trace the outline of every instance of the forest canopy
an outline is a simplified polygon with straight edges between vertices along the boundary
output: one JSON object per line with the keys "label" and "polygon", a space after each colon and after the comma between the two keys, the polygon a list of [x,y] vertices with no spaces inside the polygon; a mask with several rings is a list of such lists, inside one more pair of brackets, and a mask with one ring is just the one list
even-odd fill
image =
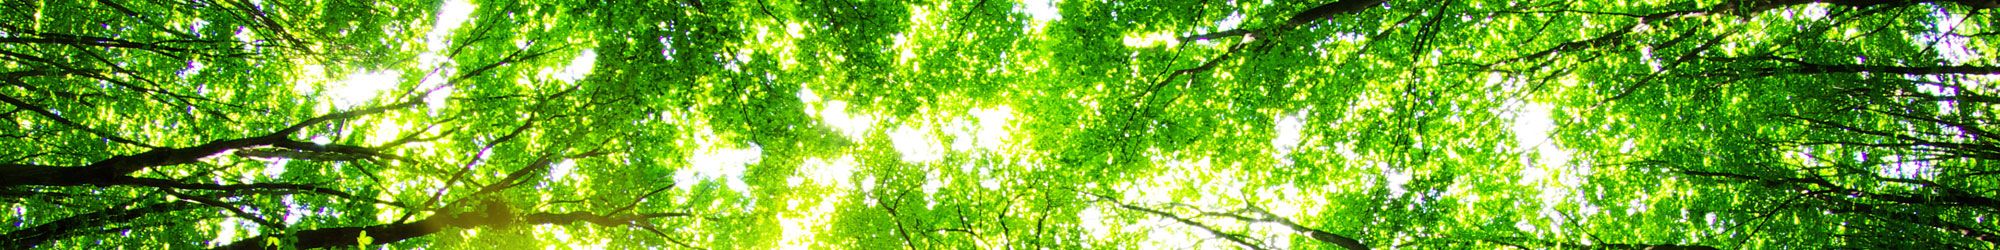
{"label": "forest canopy", "polygon": [[1342,0],[1282,1],[1091,0],[521,1],[442,0],[8,0],[0,3],[0,209],[0,248],[17,249],[1344,249],[2000,249],[2000,110],[2000,2],[1989,0]]}

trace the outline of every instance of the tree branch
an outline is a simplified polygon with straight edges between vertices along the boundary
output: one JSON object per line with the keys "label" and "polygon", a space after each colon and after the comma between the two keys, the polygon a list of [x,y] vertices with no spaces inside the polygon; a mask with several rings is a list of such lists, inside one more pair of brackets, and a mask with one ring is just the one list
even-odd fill
{"label": "tree branch", "polygon": [[361,226],[324,228],[300,231],[289,234],[256,236],[213,249],[282,249],[265,243],[271,238],[296,238],[288,248],[305,249],[362,245],[358,238],[364,234],[373,240],[369,244],[386,244],[437,233],[450,228],[502,227],[522,225],[564,225],[583,222],[601,226],[626,226],[637,227],[637,223],[663,218],[692,217],[692,213],[648,213],[603,215],[590,213],[531,213],[517,217],[504,206],[490,207],[478,210],[438,215],[412,222]]}
{"label": "tree branch", "polygon": [[1172,213],[1146,207],[1123,203],[1115,198],[1094,193],[1077,190],[1073,190],[1113,204],[1118,207],[1166,218],[1201,230],[1214,236],[1214,237],[1223,239],[1250,249],[1262,250],[1267,248],[1259,244],[1249,241],[1247,236],[1222,232],[1212,226]]}
{"label": "tree branch", "polygon": [[196,204],[177,202],[168,202],[129,207],[114,207],[83,214],[78,214],[30,227],[14,230],[0,235],[0,245],[31,248],[50,241],[86,235],[93,233],[91,229],[110,228],[117,223],[122,223],[157,213],[167,213],[194,209],[204,207]]}

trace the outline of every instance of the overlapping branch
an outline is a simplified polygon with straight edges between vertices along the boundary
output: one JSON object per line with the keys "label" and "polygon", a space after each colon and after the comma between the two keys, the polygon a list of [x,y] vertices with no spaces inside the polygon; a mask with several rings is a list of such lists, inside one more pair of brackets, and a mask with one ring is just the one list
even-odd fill
{"label": "overlapping branch", "polygon": [[1122,202],[1116,198],[1091,192],[1075,191],[1098,200],[1110,203],[1121,208],[1167,219],[1198,229],[1216,238],[1225,240],[1249,249],[1269,249],[1254,237],[1244,234],[1226,232],[1213,225],[1195,219],[1201,217],[1218,217],[1253,223],[1276,223],[1314,240],[1330,244],[1351,250],[1365,250],[1370,248],[1355,238],[1305,226],[1252,206],[1240,213],[1208,212],[1201,212],[1193,216],[1185,216],[1164,209],[1160,209]]}
{"label": "overlapping branch", "polygon": [[54,166],[16,163],[0,164],[0,186],[73,186],[86,185],[103,186],[125,184],[113,182],[132,173],[154,167],[193,163],[202,159],[234,150],[268,146],[284,147],[298,150],[338,152],[345,151],[360,151],[359,147],[341,146],[323,146],[294,140],[289,137],[308,127],[334,121],[350,119],[414,106],[422,102],[410,101],[377,107],[338,112],[307,119],[288,127],[257,136],[220,140],[186,147],[170,148],[158,148],[135,154],[114,156],[81,166]]}
{"label": "overlapping branch", "polygon": [[[291,233],[257,236],[219,247],[213,249],[306,249],[362,245],[360,239],[364,235],[371,239],[370,244],[386,244],[429,235],[455,228],[500,227],[531,225],[563,225],[581,222],[602,226],[643,228],[642,224],[659,219],[695,217],[692,213],[667,212],[663,213],[607,213],[603,214],[578,212],[560,213],[542,212],[519,214],[505,206],[494,206],[490,205],[482,208],[459,212],[436,215],[420,220],[407,222],[361,226],[318,228]],[[281,246],[269,244],[274,238],[290,242]]]}

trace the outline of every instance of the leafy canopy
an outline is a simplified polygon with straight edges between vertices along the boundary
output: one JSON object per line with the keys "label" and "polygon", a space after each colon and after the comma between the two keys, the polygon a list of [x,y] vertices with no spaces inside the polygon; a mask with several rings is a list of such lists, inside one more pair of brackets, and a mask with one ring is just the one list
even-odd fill
{"label": "leafy canopy", "polygon": [[864,249],[1147,249],[1180,248],[1301,249],[1444,248],[1599,249],[1739,249],[1794,248],[1943,249],[2000,247],[2000,147],[1996,140],[1996,2],[1983,0],[1509,1],[1460,0],[1198,1],[871,1],[407,1],[313,0],[223,1],[26,0],[0,4],[0,197],[8,214],[0,246],[45,249],[539,248]]}

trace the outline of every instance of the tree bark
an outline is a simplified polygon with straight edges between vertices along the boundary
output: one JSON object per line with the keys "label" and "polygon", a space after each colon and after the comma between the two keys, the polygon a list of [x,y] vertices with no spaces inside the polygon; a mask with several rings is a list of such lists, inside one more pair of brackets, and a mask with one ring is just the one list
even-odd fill
{"label": "tree bark", "polygon": [[1320,241],[1333,244],[1349,250],[1365,250],[1369,249],[1366,245],[1355,239],[1330,233],[1324,231],[1306,228],[1299,228],[1298,230],[1310,232],[1309,236],[1314,239]]}
{"label": "tree bark", "polygon": [[1371,7],[1377,6],[1388,1],[1386,0],[1342,0],[1334,2],[1320,5],[1295,14],[1287,20],[1287,25],[1294,26],[1302,25],[1314,21],[1322,20],[1337,15],[1357,13]]}

